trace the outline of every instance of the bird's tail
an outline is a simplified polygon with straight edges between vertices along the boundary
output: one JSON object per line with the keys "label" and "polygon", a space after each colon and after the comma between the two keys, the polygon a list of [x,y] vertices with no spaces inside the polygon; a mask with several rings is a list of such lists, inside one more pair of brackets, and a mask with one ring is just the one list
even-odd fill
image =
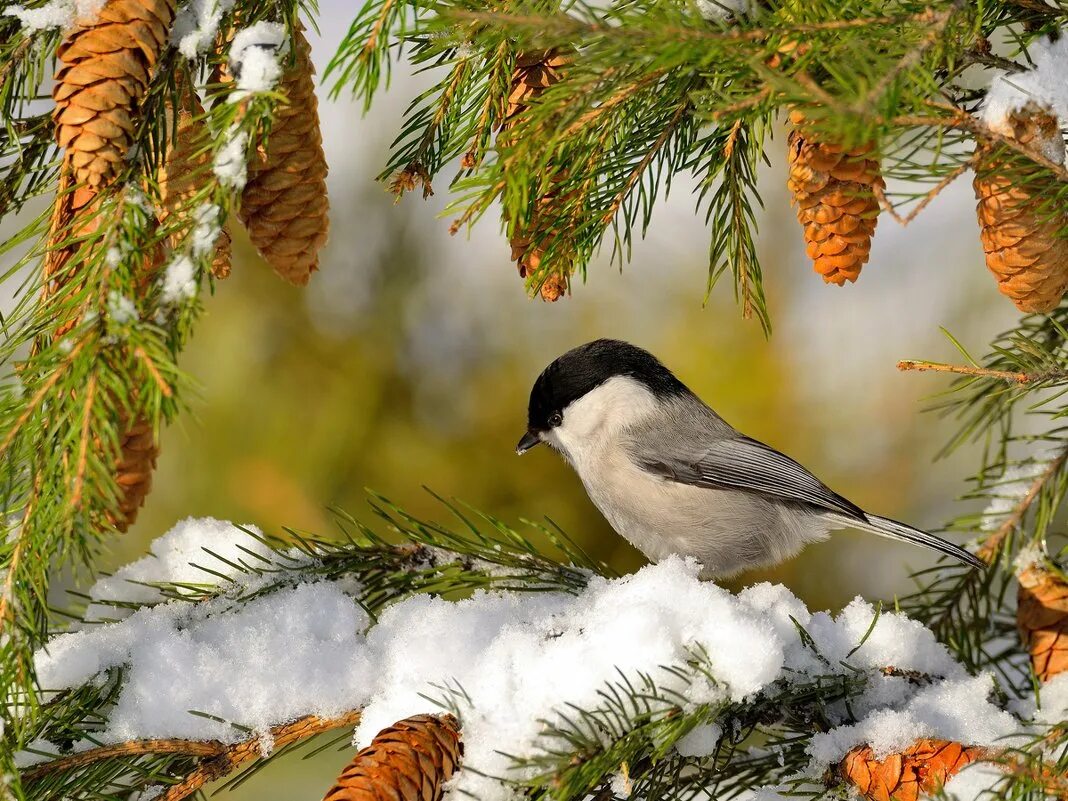
{"label": "bird's tail", "polygon": [[843,515],[833,515],[834,521],[844,526],[864,530],[891,539],[922,546],[952,557],[973,567],[982,568],[986,564],[976,556],[937,536],[891,519],[866,513],[864,520]]}

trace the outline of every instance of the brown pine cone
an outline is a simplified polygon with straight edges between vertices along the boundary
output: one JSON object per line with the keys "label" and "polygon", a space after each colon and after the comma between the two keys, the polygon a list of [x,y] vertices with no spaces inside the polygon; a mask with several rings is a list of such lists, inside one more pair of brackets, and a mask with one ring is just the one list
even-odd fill
{"label": "brown pine cone", "polygon": [[152,485],[152,478],[159,452],[159,448],[154,436],[152,427],[145,419],[138,419],[127,431],[120,444],[121,456],[116,468],[116,480],[121,494],[117,513],[110,516],[110,522],[119,532],[124,532],[134,523]]}
{"label": "brown pine cone", "polygon": [[[561,71],[570,61],[554,49],[519,54],[514,69],[498,141],[506,143],[519,117],[533,99],[543,91],[561,80]],[[526,278],[538,271],[545,248],[547,233],[541,230],[544,218],[554,216],[554,207],[568,197],[554,190],[550,190],[535,200],[530,222],[525,226],[508,225],[512,260],[516,262],[520,276]],[[551,302],[557,300],[569,291],[569,280],[573,266],[567,264],[563,272],[554,272],[545,279],[539,290],[541,298]],[[557,184],[566,178],[567,172],[558,171],[551,180]]]}
{"label": "brown pine cone", "polygon": [[166,44],[175,9],[173,0],[107,0],[96,16],[77,20],[75,29],[58,48],[57,55],[62,66],[57,73],[53,93],[56,106],[54,113],[57,142],[66,150],[73,167],[76,182],[95,188],[107,185],[119,174],[125,157],[132,144],[138,105],[147,91],[151,72]]}
{"label": "brown pine cone", "polygon": [[[1068,221],[1064,214],[1043,217],[1040,187],[1013,179],[997,142],[989,141],[979,143],[973,185],[978,202],[977,211],[987,266],[997,280],[999,290],[1023,312],[1049,312],[1058,305],[1068,286],[1068,240],[1057,235],[1058,229]],[[1022,144],[1038,151],[1058,154],[1063,162],[1063,143],[1057,119],[1049,112],[1030,104],[1025,108],[1010,115],[1003,126],[1005,134]]]}
{"label": "brown pine cone", "polygon": [[405,719],[381,731],[367,748],[360,751],[338,777],[337,782],[326,794],[325,801],[441,801],[444,785],[459,767],[463,751],[458,722],[452,715],[419,715]]}
{"label": "brown pine cone", "polygon": [[1022,570],[1018,575],[1019,586],[1018,593],[1017,624],[1022,641],[1029,651],[1036,676],[1042,681],[1047,681],[1057,675],[1068,670],[1068,584],[1055,572],[1041,565],[1035,565]]}
{"label": "brown pine cone", "polygon": [[839,765],[839,772],[846,781],[856,787],[862,796],[870,801],[917,801],[921,797],[937,791],[950,777],[969,764],[987,756],[987,749],[965,746],[955,742],[924,738],[917,741],[900,753],[893,754],[882,760],[876,760],[870,746],[859,746],[851,750]]}
{"label": "brown pine cone", "polygon": [[258,251],[279,276],[295,285],[305,285],[318,267],[318,253],[328,238],[328,201],[326,191],[327,164],[323,150],[313,77],[314,73],[308,41],[299,28],[294,33],[295,61],[283,77],[278,88],[287,96],[287,104],[277,111],[265,149],[249,164],[248,179],[242,194],[239,215]]}
{"label": "brown pine cone", "polygon": [[[202,121],[203,109],[195,90],[186,80],[179,82],[179,105],[176,125],[171,115],[167,122],[167,132],[175,132],[167,153],[165,164],[158,173],[162,205],[159,223],[163,223],[173,214],[190,212],[189,204],[203,184],[212,161],[211,151],[207,148],[208,133]],[[225,225],[216,240],[211,273],[220,280],[229,276],[231,265],[231,237]],[[181,246],[181,241],[172,241],[169,246],[173,249]],[[169,109],[169,116],[175,112]]]}
{"label": "brown pine cone", "polygon": [[803,226],[808,255],[825,282],[843,286],[846,281],[855,282],[869,257],[872,237],[876,227],[880,204],[873,189],[885,187],[878,160],[870,157],[874,144],[847,149],[830,142],[822,141],[804,129],[804,116],[794,111],[790,118],[796,127],[790,133],[788,143],[789,170],[788,185],[799,221]]}

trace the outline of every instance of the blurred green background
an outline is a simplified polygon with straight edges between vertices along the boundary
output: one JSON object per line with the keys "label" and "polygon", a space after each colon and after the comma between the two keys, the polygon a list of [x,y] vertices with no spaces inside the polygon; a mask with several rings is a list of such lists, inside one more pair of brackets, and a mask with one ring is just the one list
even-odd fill
{"label": "blurred green background", "polygon": [[[200,385],[193,413],[165,432],[154,489],[135,527],[104,554],[104,570],[143,555],[149,542],[185,516],[215,516],[277,532],[284,525],[325,535],[333,528],[327,507],[338,506],[370,522],[364,487],[371,487],[418,515],[444,520],[447,514],[420,486],[425,485],[510,522],[549,515],[586,548],[626,571],[644,561],[600,517],[570,469],[546,448],[517,459],[513,447],[524,428],[527,393],[538,372],[563,350],[601,335],[628,339],[651,350],[734,425],[797,458],[837,490],[869,510],[935,528],[951,516],[969,468],[968,453],[932,464],[952,424],[922,410],[924,398],[947,386],[944,377],[898,373],[898,358],[955,359],[955,352],[938,328],[944,326],[977,351],[1016,316],[984,269],[967,178],[950,188],[908,230],[883,217],[870,263],[855,286],[824,286],[804,257],[800,230],[785,194],[784,136],[774,144],[761,186],[765,205],[759,240],[775,331],[767,340],[756,322],[741,320],[729,285],[718,287],[704,308],[708,236],[683,179],[659,206],[649,235],[621,272],[603,254],[570,298],[553,305],[526,299],[504,239],[489,216],[471,236],[449,237],[444,184],[427,203],[411,195],[398,205],[375,180],[408,99],[427,82],[398,72],[391,89],[365,118],[353,102],[319,97],[330,172],[332,230],[319,273],[304,291],[278,281],[236,230],[233,277],[218,286],[182,363]],[[838,608],[859,592],[872,599],[909,591],[908,571],[930,563],[927,553],[860,534],[841,533],[776,570],[742,577],[735,585],[766,578],[785,583],[815,608]],[[251,798],[319,797],[348,755],[328,752],[311,763],[284,761],[241,789]],[[322,2],[321,36],[312,39],[318,65],[325,65],[353,11],[350,3]]]}

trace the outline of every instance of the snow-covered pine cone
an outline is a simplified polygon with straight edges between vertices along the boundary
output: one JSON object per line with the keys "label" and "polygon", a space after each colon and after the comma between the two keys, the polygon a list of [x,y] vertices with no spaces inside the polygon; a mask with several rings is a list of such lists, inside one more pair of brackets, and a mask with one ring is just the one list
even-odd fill
{"label": "snow-covered pine cone", "polygon": [[107,0],[96,15],[77,20],[75,28],[58,48],[57,55],[61,66],[57,73],[53,93],[55,104],[54,117],[57,141],[67,152],[77,183],[96,188],[107,185],[115,179],[132,144],[138,107],[148,88],[151,72],[166,44],[175,11],[174,0]]}
{"label": "snow-covered pine cone", "polygon": [[839,771],[843,778],[857,789],[867,801],[917,801],[934,793],[952,776],[967,765],[985,757],[988,749],[964,746],[956,742],[925,738],[916,741],[902,752],[889,755],[884,759],[875,759],[871,746],[859,746],[851,750],[839,765]]}
{"label": "snow-covered pine cone", "polygon": [[825,282],[840,285],[856,281],[863,266],[868,260],[879,211],[879,202],[874,189],[885,187],[878,160],[870,156],[875,146],[868,144],[848,149],[834,143],[821,140],[805,129],[805,118],[797,111],[791,113],[791,121],[795,127],[790,133],[788,143],[789,164],[788,185],[799,221],[803,226],[808,255]]}
{"label": "snow-covered pine cone", "polygon": [[358,752],[338,778],[335,786],[327,792],[324,801],[441,801],[444,785],[459,767],[463,751],[458,722],[453,716],[418,715],[405,719],[379,732],[368,747]]}
{"label": "snow-covered pine cone", "polygon": [[[987,266],[997,280],[999,290],[1023,312],[1049,312],[1058,305],[1068,286],[1068,240],[1056,234],[1068,220],[1063,211],[1051,216],[1043,206],[1043,199],[1034,185],[1018,182],[1007,168],[997,141],[979,143],[973,184],[977,200],[977,213]],[[1032,103],[1008,115],[999,127],[1005,135],[1028,147],[1047,154],[1055,161],[1064,163],[1064,144],[1056,116]]]}
{"label": "snow-covered pine cone", "polygon": [[286,95],[287,101],[276,113],[264,152],[251,160],[238,214],[257,250],[280,277],[296,285],[306,285],[319,263],[318,255],[328,236],[328,202],[326,190],[327,165],[322,143],[310,46],[299,27],[294,34],[295,59],[279,83],[278,90]]}

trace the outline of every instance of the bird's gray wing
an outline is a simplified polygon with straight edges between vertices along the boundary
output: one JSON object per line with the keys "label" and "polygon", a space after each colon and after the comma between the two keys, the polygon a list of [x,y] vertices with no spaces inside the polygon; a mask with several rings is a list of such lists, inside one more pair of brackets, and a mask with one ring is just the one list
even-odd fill
{"label": "bird's gray wing", "polygon": [[729,489],[754,493],[813,506],[823,510],[835,512],[863,521],[867,518],[861,509],[826,486],[793,459],[760,442],[741,435],[736,435],[693,447],[690,453],[666,453],[663,447],[653,451],[643,447],[632,448],[632,456],[641,468],[651,473],[679,483],[712,489]]}

